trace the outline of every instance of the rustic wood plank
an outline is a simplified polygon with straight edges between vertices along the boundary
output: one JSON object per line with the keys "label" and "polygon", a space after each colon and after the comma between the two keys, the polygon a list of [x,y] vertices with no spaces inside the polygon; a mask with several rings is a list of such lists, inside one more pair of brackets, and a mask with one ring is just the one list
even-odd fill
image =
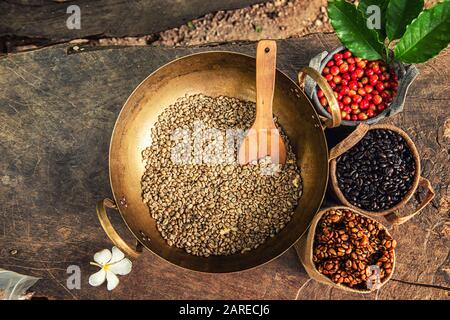
{"label": "rustic wood plank", "polygon": [[[393,235],[399,239],[397,270],[392,281],[376,294],[351,296],[339,290],[331,289],[309,279],[299,262],[293,249],[269,264],[243,273],[220,275],[200,274],[175,267],[148,252],[135,262],[132,274],[121,278],[121,285],[110,294],[105,287],[93,288],[87,284],[88,276],[96,269],[88,265],[92,255],[100,249],[111,246],[96,218],[94,208],[96,201],[110,195],[107,161],[109,141],[114,123],[124,101],[137,84],[160,65],[184,54],[212,49],[212,47],[180,48],[130,47],[86,50],[73,54],[65,44],[29,52],[0,58],[0,87],[5,89],[0,92],[0,225],[0,267],[43,277],[34,288],[38,295],[52,298],[77,299],[112,298],[147,299],[209,298],[302,299],[358,298],[365,299],[421,298],[440,299],[448,297],[449,279],[449,177],[448,152],[450,145],[450,115],[448,106],[449,52],[420,67],[421,74],[414,84],[404,113],[386,121],[397,125],[408,131],[416,142],[422,158],[423,174],[430,178],[438,194],[432,205],[410,222],[393,230]],[[335,47],[338,43],[336,36],[315,34],[304,38],[279,41],[278,66],[292,77],[318,52]],[[73,263],[82,268],[82,290],[68,290],[66,286],[66,267]],[[255,43],[239,43],[219,46],[213,48],[255,54]],[[112,221],[122,235],[128,235],[119,217],[113,216]],[[334,201],[329,193],[327,201]],[[18,254],[10,254],[14,248]]]}
{"label": "rustic wood plank", "polygon": [[[184,24],[188,21],[208,13],[220,10],[226,10],[246,7],[264,1],[258,0],[239,0],[217,1],[191,0],[135,0],[131,1],[115,0],[98,0],[94,1],[88,0],[65,1],[43,0],[13,0],[0,2],[0,36],[8,36],[38,38],[43,42],[54,43],[79,38],[94,36],[117,37],[143,35],[151,34]],[[70,15],[65,12],[70,5],[79,5],[81,12],[81,28],[72,30],[67,28],[66,22]]]}

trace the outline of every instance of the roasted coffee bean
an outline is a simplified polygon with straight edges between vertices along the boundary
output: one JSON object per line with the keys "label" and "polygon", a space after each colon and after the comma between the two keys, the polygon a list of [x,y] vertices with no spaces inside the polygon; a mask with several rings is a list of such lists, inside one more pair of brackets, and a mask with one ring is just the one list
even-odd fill
{"label": "roasted coffee bean", "polygon": [[336,173],[339,188],[347,200],[354,205],[368,211],[382,211],[393,207],[398,204],[411,189],[414,179],[416,165],[412,153],[403,137],[391,130],[383,129],[372,129],[353,147],[341,156],[337,158]]}
{"label": "roasted coffee bean", "polygon": [[380,267],[380,279],[383,283],[392,272],[396,242],[391,236],[387,234],[383,226],[374,220],[364,217],[349,210],[333,209],[329,209],[321,218],[316,227],[313,246],[313,261],[316,267],[317,271],[330,278],[333,282],[347,286],[356,289],[367,290],[366,280],[371,275],[369,266],[375,265]]}

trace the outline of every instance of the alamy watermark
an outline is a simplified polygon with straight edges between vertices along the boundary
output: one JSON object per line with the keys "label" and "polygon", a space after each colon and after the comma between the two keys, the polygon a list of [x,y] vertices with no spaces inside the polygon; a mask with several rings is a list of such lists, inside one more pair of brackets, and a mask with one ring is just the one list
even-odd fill
{"label": "alamy watermark", "polygon": [[380,276],[381,272],[380,267],[376,265],[371,265],[370,264],[369,269],[370,276],[367,278],[366,283],[367,288],[370,290],[374,289],[375,290],[379,289],[381,286]]}
{"label": "alamy watermark", "polygon": [[375,5],[371,5],[367,7],[366,11],[366,15],[367,19],[366,24],[368,29],[373,30],[373,29],[380,30],[381,28],[381,9],[379,6]]}
{"label": "alamy watermark", "polygon": [[[184,128],[178,128],[174,130],[171,135],[171,144],[170,153],[172,163],[179,165],[198,165],[202,164],[215,165],[237,164],[239,161],[239,149],[246,134],[253,138],[249,142],[249,146],[245,154],[247,159],[261,159],[249,164],[264,164],[261,168],[262,175],[272,175],[279,171],[280,167],[279,162],[279,133],[277,129],[265,130],[259,130],[257,133],[255,129],[246,130],[237,128],[233,128],[222,130],[215,128],[209,128],[201,121],[195,121],[192,129]],[[270,161],[259,155],[270,155]]]}
{"label": "alamy watermark", "polygon": [[77,5],[71,5],[67,7],[66,12],[66,13],[71,15],[66,19],[66,25],[69,30],[80,29],[81,29],[81,10],[79,6]]}
{"label": "alamy watermark", "polygon": [[81,288],[81,268],[77,265],[69,265],[66,271],[69,276],[68,277],[66,281],[66,285],[69,290],[73,290],[75,289],[80,290]]}

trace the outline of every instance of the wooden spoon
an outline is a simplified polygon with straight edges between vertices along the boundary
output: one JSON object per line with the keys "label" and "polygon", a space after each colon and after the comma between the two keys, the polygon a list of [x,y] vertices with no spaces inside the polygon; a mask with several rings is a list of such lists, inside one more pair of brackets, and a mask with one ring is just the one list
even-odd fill
{"label": "wooden spoon", "polygon": [[271,40],[263,40],[258,43],[256,61],[256,117],[254,123],[247,133],[243,140],[239,150],[238,159],[241,165],[269,156],[274,164],[284,164],[286,161],[286,150],[285,145],[279,132],[274,123],[272,109],[275,85],[276,63],[276,53],[277,49],[276,42]]}

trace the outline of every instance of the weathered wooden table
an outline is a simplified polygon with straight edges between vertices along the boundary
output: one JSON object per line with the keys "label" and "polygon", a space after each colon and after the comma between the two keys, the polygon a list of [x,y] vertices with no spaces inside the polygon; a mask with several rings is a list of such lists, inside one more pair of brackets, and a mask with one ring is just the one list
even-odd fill
{"label": "weathered wooden table", "polygon": [[[118,37],[148,35],[182,25],[191,20],[209,13],[221,10],[227,10],[245,7],[265,1],[263,0],[238,0],[216,1],[190,0],[143,0],[123,1],[109,0],[45,1],[16,0],[12,1],[0,1],[0,52],[2,48],[2,38],[4,38],[7,47],[10,40],[21,39],[26,43],[31,43],[44,45],[59,43],[73,39],[86,38]],[[76,21],[79,16],[80,28],[68,28],[67,21],[71,25]],[[79,14],[73,15],[79,8]]]}
{"label": "weathered wooden table", "polygon": [[[299,262],[294,249],[267,265],[237,274],[203,274],[180,269],[147,252],[134,263],[132,274],[120,278],[121,284],[111,293],[104,286],[93,288],[87,284],[89,275],[97,270],[89,264],[95,251],[112,246],[98,223],[94,208],[96,201],[111,195],[108,176],[108,148],[113,125],[123,103],[138,83],[159,66],[177,57],[202,50],[231,50],[254,54],[256,45],[243,43],[193,48],[121,47],[71,50],[66,44],[0,58],[0,267],[43,278],[33,288],[38,296],[69,299],[168,299],[191,298],[225,299],[238,298],[271,299],[448,299],[450,270],[449,176],[450,124],[449,96],[450,62],[448,50],[435,59],[419,67],[421,74],[411,88],[404,113],[386,121],[405,129],[416,142],[422,159],[423,175],[430,178],[437,194],[433,203],[409,223],[395,228],[392,232],[398,240],[398,265],[392,281],[376,293],[368,295],[351,294],[322,285],[309,279]],[[336,36],[315,34],[304,38],[279,41],[278,66],[292,77],[318,52],[335,47],[338,43]],[[79,265],[82,271],[82,286],[80,290],[69,290],[66,286],[68,265]],[[127,234],[123,222],[116,214],[111,218],[122,234]],[[328,133],[332,137],[339,130]]]}

